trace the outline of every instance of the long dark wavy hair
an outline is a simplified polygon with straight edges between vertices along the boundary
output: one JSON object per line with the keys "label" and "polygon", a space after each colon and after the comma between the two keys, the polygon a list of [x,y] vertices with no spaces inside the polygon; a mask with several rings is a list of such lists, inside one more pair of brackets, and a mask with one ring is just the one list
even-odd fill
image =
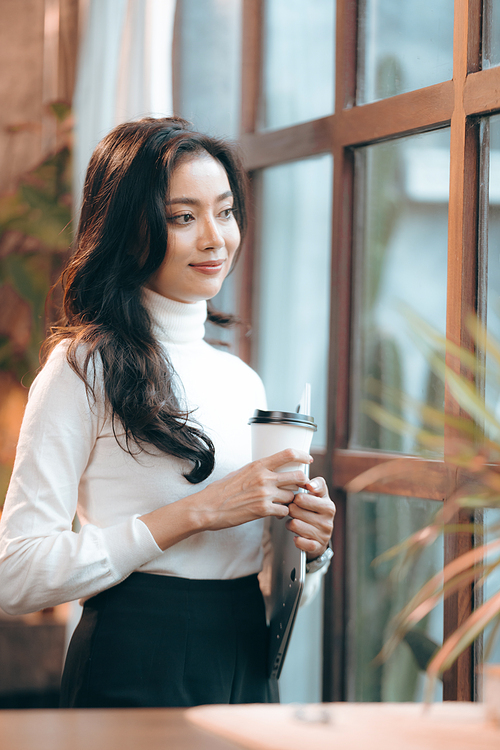
{"label": "long dark wavy hair", "polygon": [[[110,411],[115,437],[123,449],[134,455],[153,446],[160,451],[189,461],[193,467],[183,475],[190,483],[199,483],[210,475],[214,466],[214,447],[211,440],[180,406],[173,387],[174,369],[152,333],[152,322],[142,300],[142,288],[159,268],[167,253],[168,231],[166,208],[172,173],[181,161],[199,154],[209,154],[224,166],[234,198],[235,217],[243,239],[246,227],[246,179],[237,151],[228,142],[195,132],[185,120],[173,117],[160,119],[147,118],[117,126],[97,146],[89,164],[84,187],[83,201],[74,252],[61,277],[63,292],[63,316],[59,325],[54,327],[42,350],[42,363],[59,340],[69,340],[66,359],[85,384],[88,397],[95,399],[95,374],[98,360],[103,379],[106,404]],[[228,322],[228,317],[209,312],[209,319],[222,325]],[[118,432],[124,433],[124,441],[118,440]]]}

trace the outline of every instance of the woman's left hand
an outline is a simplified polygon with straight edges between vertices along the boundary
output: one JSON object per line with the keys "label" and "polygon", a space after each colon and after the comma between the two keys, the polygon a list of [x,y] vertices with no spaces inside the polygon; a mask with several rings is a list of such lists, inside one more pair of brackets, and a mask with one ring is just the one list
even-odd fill
{"label": "woman's left hand", "polygon": [[329,496],[325,480],[321,476],[311,480],[305,485],[306,493],[297,493],[288,508],[290,518],[286,522],[287,528],[296,535],[295,542],[296,546],[307,553],[307,559],[312,560],[323,554],[327,547],[333,531],[333,524],[336,508]]}

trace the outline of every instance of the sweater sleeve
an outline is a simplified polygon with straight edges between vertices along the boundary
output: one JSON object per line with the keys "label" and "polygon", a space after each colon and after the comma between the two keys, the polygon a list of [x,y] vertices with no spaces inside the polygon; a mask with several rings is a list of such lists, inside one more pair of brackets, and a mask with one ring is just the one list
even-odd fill
{"label": "sweater sleeve", "polygon": [[103,529],[86,523],[77,534],[72,530],[77,504],[79,483],[87,465],[104,419],[102,399],[90,404],[84,384],[67,363],[65,346],[60,345],[53,353],[31,388],[20,434],[14,468],[0,524],[0,607],[10,614],[22,614],[75,599],[91,596],[121,581],[137,568],[158,556],[161,552],[145,524],[136,515]]}

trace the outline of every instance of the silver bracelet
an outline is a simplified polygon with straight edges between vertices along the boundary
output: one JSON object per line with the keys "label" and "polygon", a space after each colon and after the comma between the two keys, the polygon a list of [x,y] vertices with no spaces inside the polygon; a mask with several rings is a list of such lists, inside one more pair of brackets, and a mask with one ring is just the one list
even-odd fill
{"label": "silver bracelet", "polygon": [[329,564],[334,554],[333,550],[328,546],[323,554],[313,560],[306,563],[306,574],[315,572],[319,570],[325,566]]}

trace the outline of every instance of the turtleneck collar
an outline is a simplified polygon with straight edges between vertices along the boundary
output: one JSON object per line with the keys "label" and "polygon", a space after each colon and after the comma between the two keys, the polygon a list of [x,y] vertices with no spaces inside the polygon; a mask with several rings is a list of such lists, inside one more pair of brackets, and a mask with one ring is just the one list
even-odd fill
{"label": "turtleneck collar", "polygon": [[171,300],[144,287],[143,292],[144,302],[153,320],[153,333],[160,341],[178,344],[189,343],[201,340],[205,334],[205,323],[207,315],[207,301],[202,301],[190,304]]}

